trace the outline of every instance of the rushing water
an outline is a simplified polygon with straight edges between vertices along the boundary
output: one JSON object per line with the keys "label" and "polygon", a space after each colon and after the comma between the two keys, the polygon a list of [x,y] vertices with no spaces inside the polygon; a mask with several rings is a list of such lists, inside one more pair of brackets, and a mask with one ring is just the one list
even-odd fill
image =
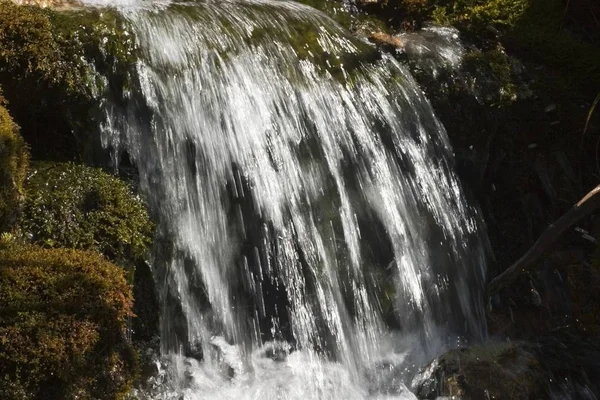
{"label": "rushing water", "polygon": [[484,336],[481,295],[484,259],[476,213],[464,201],[460,185],[452,170],[452,152],[443,128],[425,97],[402,64],[347,34],[329,18],[315,10],[293,2],[269,0],[210,0],[185,3],[147,3],[140,1],[117,4],[130,25],[141,54],[130,89],[120,107],[107,105],[104,143],[114,151],[116,163],[125,150],[138,167],[142,189],[159,218],[161,237],[154,268],[162,299],[162,359],[148,395],[152,398],[219,399],[312,399],[415,398],[404,385],[422,363],[445,348]]}

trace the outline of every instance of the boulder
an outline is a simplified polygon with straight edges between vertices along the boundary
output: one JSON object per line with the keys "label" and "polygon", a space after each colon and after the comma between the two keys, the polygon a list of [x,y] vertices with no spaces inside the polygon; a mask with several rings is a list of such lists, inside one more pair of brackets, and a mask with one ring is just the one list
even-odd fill
{"label": "boulder", "polygon": [[413,386],[419,399],[435,399],[442,396],[465,399],[509,399],[522,400],[547,398],[547,384],[544,370],[534,355],[527,351],[524,345],[512,343],[493,343],[486,345],[469,347],[451,350],[433,361],[413,380]]}
{"label": "boulder", "polygon": [[368,38],[370,41],[385,50],[391,51],[396,50],[400,50],[404,48],[404,43],[401,38],[379,31],[381,32],[372,33]]}

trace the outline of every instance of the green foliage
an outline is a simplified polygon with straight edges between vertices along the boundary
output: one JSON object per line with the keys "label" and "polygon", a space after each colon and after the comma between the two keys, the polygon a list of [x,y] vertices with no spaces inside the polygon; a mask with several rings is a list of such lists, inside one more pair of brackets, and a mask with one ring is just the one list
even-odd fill
{"label": "green foliage", "polygon": [[4,73],[13,73],[16,80],[22,80],[32,76],[54,85],[65,84],[69,89],[73,89],[81,83],[85,70],[80,63],[75,60],[76,54],[71,53],[71,49],[67,48],[54,31],[46,12],[36,7],[18,6],[9,1],[4,0],[0,2],[0,59],[2,63],[0,70]]}
{"label": "green foliage", "polygon": [[525,59],[559,70],[568,85],[575,85],[583,91],[600,88],[600,50],[598,46],[598,23],[594,16],[593,10],[599,10],[599,6],[574,0],[566,3],[561,0],[381,0],[374,2],[357,2],[362,9],[375,16],[392,29],[413,29],[425,21],[432,21],[437,24],[455,26],[470,40],[486,50],[500,42],[512,53],[516,53]]}
{"label": "green foliage", "polygon": [[66,249],[45,249],[33,246],[4,245],[0,249],[0,398],[8,400],[19,399],[120,399],[129,389],[136,370],[136,357],[125,335],[126,322],[131,313],[132,302],[131,287],[127,284],[123,270],[107,261],[96,253]]}
{"label": "green foliage", "polygon": [[0,91],[0,232],[7,230],[15,218],[22,198],[23,186],[28,165],[28,150],[26,145],[20,135],[18,127],[14,122],[4,106],[4,101]]}
{"label": "green foliage", "polygon": [[393,26],[406,26],[406,23],[414,21],[418,23],[430,19],[439,24],[451,24],[460,26],[471,30],[475,29],[480,30],[488,25],[501,26],[510,26],[516,23],[528,8],[529,0],[459,0],[455,1],[447,0],[382,0],[375,2],[362,2],[364,8],[377,14],[383,20]]}
{"label": "green foliage", "polygon": [[[414,14],[405,6],[406,18],[431,19],[437,24],[457,26],[462,32],[476,42],[484,41],[492,35],[490,27],[496,28],[501,35],[500,41],[510,50],[516,52],[524,58],[559,70],[570,86],[574,84],[583,90],[600,87],[600,48],[590,40],[587,31],[597,29],[597,25],[587,28],[575,21],[575,28],[564,24],[566,4],[560,0],[460,0],[456,1],[442,0],[426,0],[427,5]],[[405,5],[413,3],[413,0],[404,0],[399,2]]]}
{"label": "green foliage", "polygon": [[132,194],[130,188],[117,178],[98,169],[72,164],[43,164],[33,167],[26,184],[27,197],[24,208],[21,228],[23,233],[35,243],[48,247],[65,247],[98,251],[110,259],[122,264],[131,265],[138,259],[143,258],[151,241],[152,225],[143,202]]}
{"label": "green foliage", "polygon": [[[97,95],[108,84],[117,97],[125,85],[127,74],[134,58],[133,39],[123,27],[117,12],[106,10],[54,11],[33,6],[18,6],[7,0],[0,0],[0,84],[4,87],[5,97],[9,100],[11,113],[22,129],[22,134],[32,147],[34,155],[40,158],[65,159],[91,158],[93,147],[98,145],[98,136],[94,134],[98,124],[94,119],[98,114]],[[108,76],[108,81],[101,76]]]}
{"label": "green foliage", "polygon": [[529,0],[461,0],[457,1],[432,1],[428,2],[433,6],[430,10],[435,21],[442,24],[451,23],[472,30],[480,30],[489,25],[500,27],[506,27],[513,26],[524,14],[528,8],[529,4]]}

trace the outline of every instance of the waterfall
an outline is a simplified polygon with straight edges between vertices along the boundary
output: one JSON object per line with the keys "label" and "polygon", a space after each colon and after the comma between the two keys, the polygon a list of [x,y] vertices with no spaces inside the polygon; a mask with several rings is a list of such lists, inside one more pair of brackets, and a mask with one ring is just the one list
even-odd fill
{"label": "waterfall", "polygon": [[119,9],[136,39],[140,55],[128,90],[119,105],[107,103],[103,140],[118,161],[125,152],[139,169],[140,187],[158,218],[160,234],[153,267],[162,298],[161,326],[164,378],[151,398],[222,399],[259,398],[312,399],[415,398],[403,385],[419,365],[445,348],[482,338],[485,332],[481,291],[486,266],[477,212],[465,202],[461,186],[453,170],[452,151],[445,132],[421,90],[402,64],[349,34],[321,12],[295,2],[271,0],[202,0],[191,2],[128,1],[109,4]]}

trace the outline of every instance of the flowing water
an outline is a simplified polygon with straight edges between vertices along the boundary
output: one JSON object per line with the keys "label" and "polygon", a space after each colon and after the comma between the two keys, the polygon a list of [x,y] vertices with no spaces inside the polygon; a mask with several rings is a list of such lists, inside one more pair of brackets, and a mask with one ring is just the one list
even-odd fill
{"label": "flowing water", "polygon": [[485,333],[481,292],[485,262],[476,212],[465,203],[459,181],[452,171],[452,153],[444,129],[408,71],[392,57],[380,55],[373,47],[351,36],[322,13],[298,3],[272,0],[212,0],[170,3],[135,0],[110,5],[119,8],[136,39],[140,55],[129,91],[119,106],[107,104],[103,141],[118,161],[124,152],[137,164],[142,189],[160,222],[154,269],[161,296],[162,358],[148,393],[137,395],[157,399],[313,399],[414,398],[405,385],[420,366],[445,348],[480,339]]}

